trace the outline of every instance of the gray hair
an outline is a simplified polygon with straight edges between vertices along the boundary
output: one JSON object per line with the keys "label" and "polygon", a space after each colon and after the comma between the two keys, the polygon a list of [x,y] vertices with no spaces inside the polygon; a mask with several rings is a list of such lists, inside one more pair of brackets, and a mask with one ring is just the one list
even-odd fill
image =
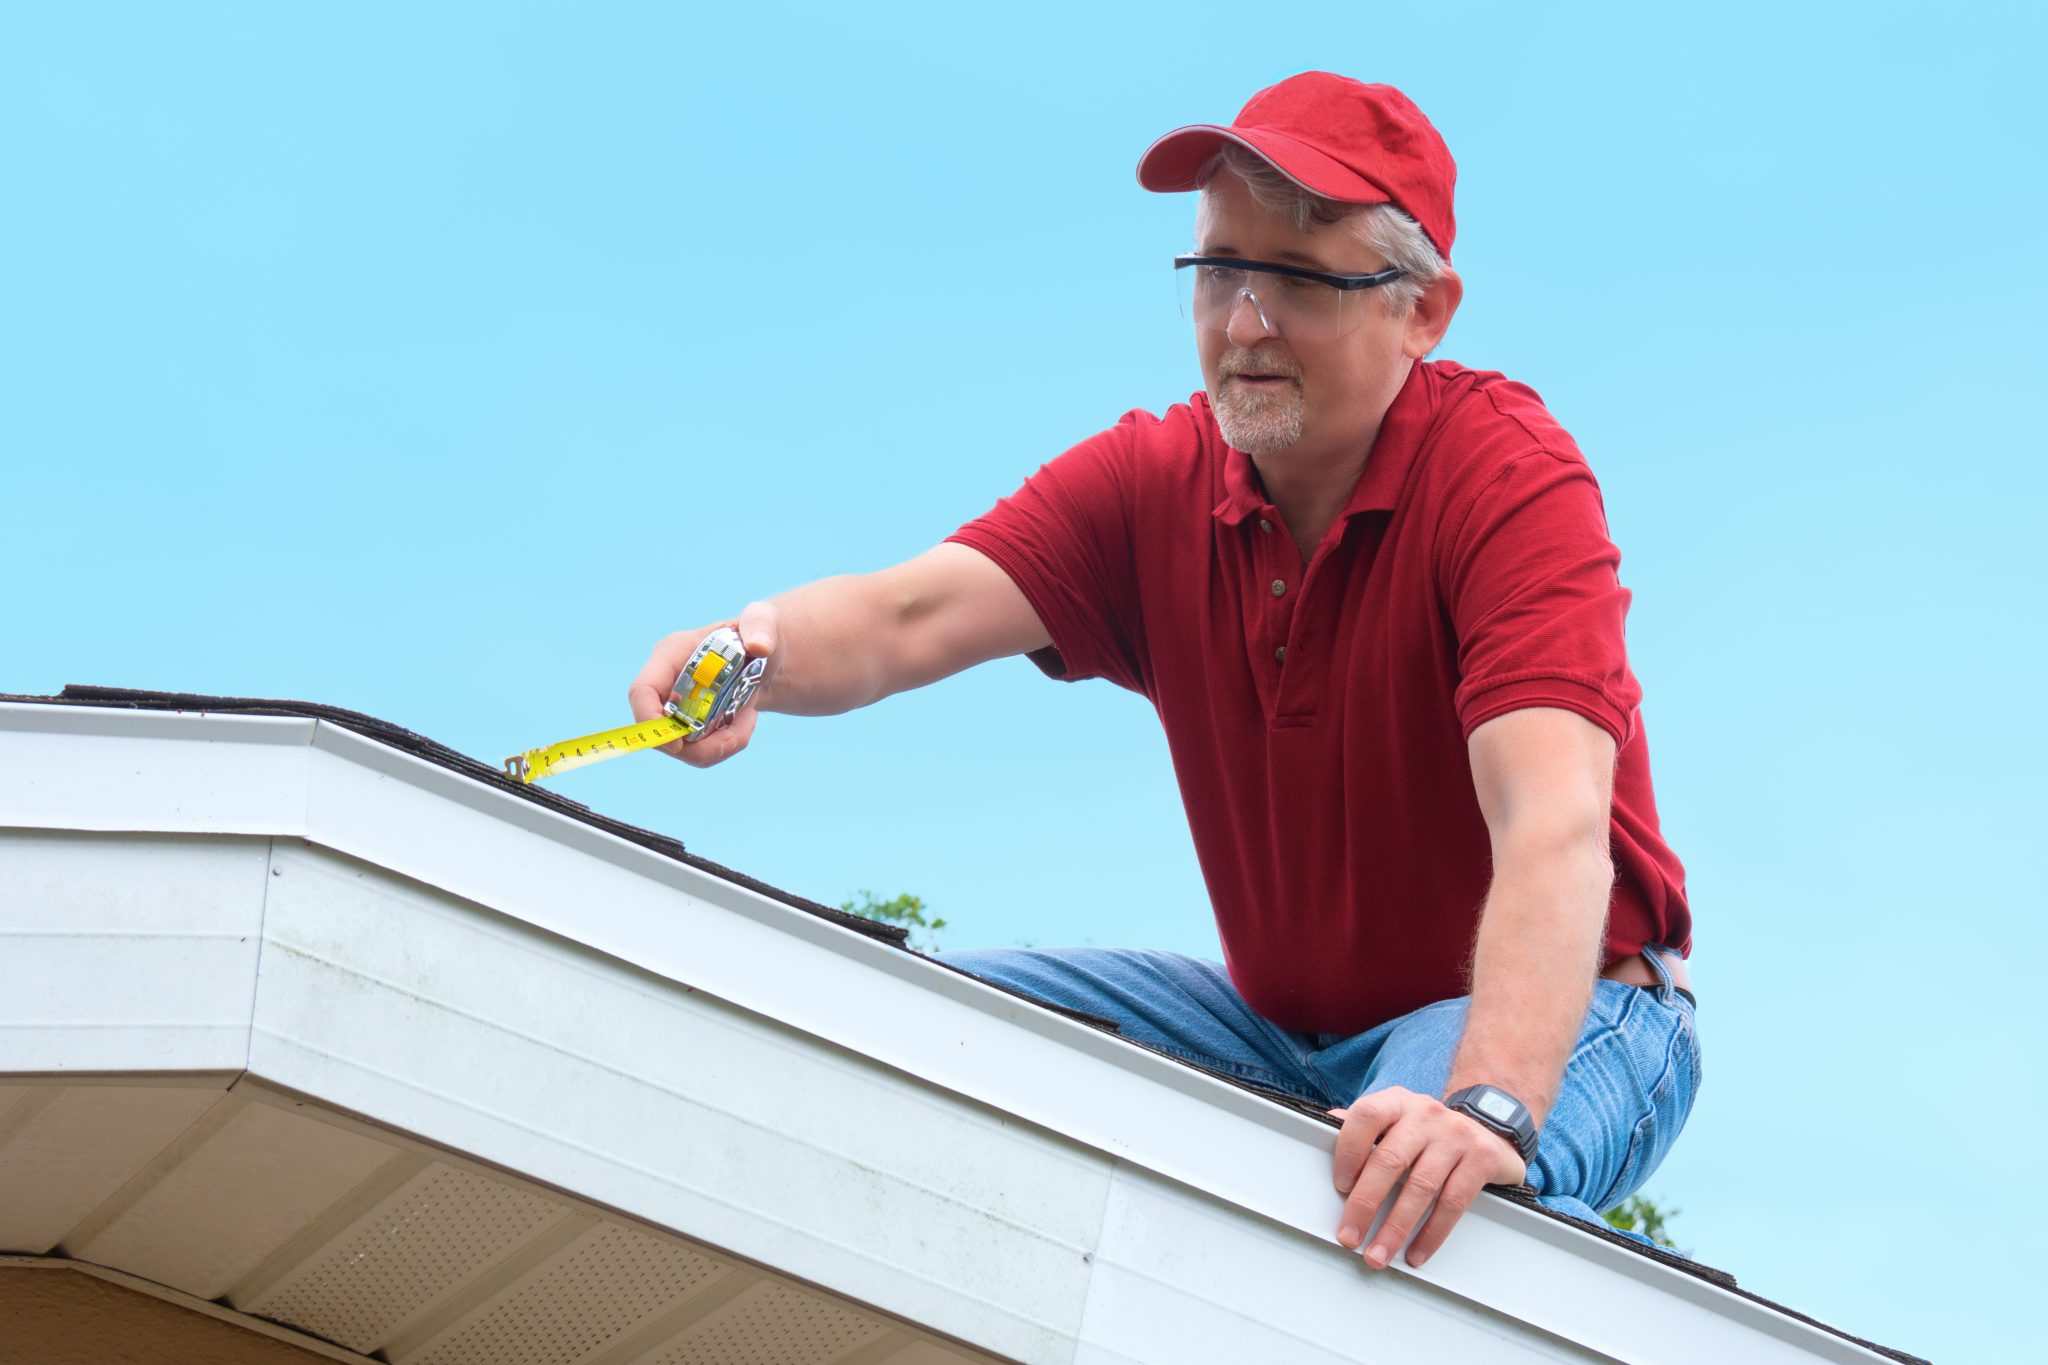
{"label": "gray hair", "polygon": [[[1352,204],[1320,197],[1284,174],[1270,162],[1240,144],[1226,141],[1199,174],[1199,183],[1205,190],[1216,174],[1226,170],[1245,184],[1255,203],[1266,209],[1289,214],[1297,230],[1306,231],[1312,223],[1347,223],[1359,239],[1392,266],[1404,270],[1403,276],[1379,290],[1390,313],[1405,317],[1421,294],[1446,272],[1446,263],[1413,217],[1392,203]],[[1209,199],[1204,193],[1197,217],[1198,226]]]}

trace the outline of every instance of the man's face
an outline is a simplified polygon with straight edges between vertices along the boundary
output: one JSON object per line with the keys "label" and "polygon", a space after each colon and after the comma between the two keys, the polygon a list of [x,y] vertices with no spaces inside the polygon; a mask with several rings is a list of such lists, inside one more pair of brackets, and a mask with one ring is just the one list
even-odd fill
{"label": "man's face", "polygon": [[[1269,331],[1249,301],[1239,301],[1226,331],[1197,327],[1198,349],[1206,387],[1226,442],[1249,454],[1313,460],[1354,452],[1369,442],[1411,367],[1408,320],[1390,315],[1384,298],[1369,294],[1347,302],[1363,320],[1343,336],[1314,342]],[[1305,266],[1330,273],[1371,273],[1388,266],[1346,223],[1313,223],[1298,230],[1287,214],[1259,206],[1238,177],[1220,171],[1205,190],[1197,221],[1199,254]]]}

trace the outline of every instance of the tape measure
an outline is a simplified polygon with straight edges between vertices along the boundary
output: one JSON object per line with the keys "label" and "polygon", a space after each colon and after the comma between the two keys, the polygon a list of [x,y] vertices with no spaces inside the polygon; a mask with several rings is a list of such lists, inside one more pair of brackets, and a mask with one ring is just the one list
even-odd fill
{"label": "tape measure", "polygon": [[672,690],[664,715],[527,751],[504,760],[505,775],[524,784],[621,755],[677,741],[693,742],[730,725],[740,710],[754,699],[767,663],[762,659],[748,660],[742,638],[731,627],[720,627],[706,636],[689,657]]}

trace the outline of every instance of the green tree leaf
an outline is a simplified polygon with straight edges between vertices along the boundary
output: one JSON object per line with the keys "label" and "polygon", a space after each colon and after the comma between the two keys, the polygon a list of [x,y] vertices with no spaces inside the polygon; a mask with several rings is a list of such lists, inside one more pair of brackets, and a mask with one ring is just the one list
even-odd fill
{"label": "green tree leaf", "polygon": [[878,899],[872,891],[862,889],[855,899],[842,903],[839,909],[879,922],[899,925],[911,931],[907,945],[919,952],[935,952],[939,950],[938,933],[946,928],[948,922],[942,917],[928,916],[924,902],[917,896],[904,893],[887,900]]}
{"label": "green tree leaf", "polygon": [[1620,1230],[1639,1233],[1661,1247],[1677,1250],[1677,1245],[1667,1233],[1667,1222],[1683,1211],[1675,1208],[1667,1210],[1641,1194],[1635,1194],[1603,1215],[1610,1226]]}

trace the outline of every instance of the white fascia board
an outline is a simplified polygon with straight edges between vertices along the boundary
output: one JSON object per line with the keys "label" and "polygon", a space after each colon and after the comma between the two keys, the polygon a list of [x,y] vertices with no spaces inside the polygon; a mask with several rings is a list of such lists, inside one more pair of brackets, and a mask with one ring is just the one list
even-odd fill
{"label": "white fascia board", "polygon": [[297,835],[303,833],[308,751],[319,723],[309,718],[257,716],[0,702],[0,827],[211,834]]}
{"label": "white fascia board", "polygon": [[[1102,1032],[547,808],[329,723],[14,704],[0,710],[0,764],[30,762],[38,776],[37,795],[8,797],[0,822],[49,828],[219,830],[293,835],[391,871],[970,1098],[1316,1240],[1331,1252],[1341,1201],[1329,1184],[1334,1129]],[[1618,1361],[1863,1360],[1882,1358],[1816,1327],[1504,1200],[1482,1199],[1427,1268],[1388,1270]],[[123,782],[118,824],[93,807],[90,784],[63,779],[65,769],[152,775]],[[313,724],[293,792],[285,765],[270,760],[301,740]],[[235,804],[237,773],[266,785],[260,799]],[[274,1079],[295,1086],[291,1066]]]}
{"label": "white fascia board", "polygon": [[268,876],[269,840],[260,838],[34,830],[0,827],[0,1074],[73,1075],[143,1069],[156,1073],[238,1073],[246,1067]]}

